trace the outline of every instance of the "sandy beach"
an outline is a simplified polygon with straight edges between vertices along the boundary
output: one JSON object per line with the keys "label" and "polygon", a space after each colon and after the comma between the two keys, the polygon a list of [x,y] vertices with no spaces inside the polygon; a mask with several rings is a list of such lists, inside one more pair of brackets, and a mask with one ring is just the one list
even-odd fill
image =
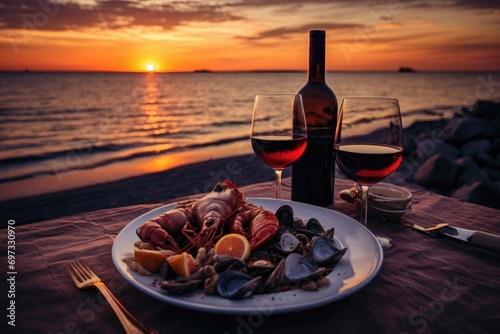
{"label": "sandy beach", "polygon": [[[12,218],[19,224],[27,223],[102,209],[138,204],[157,203],[165,203],[172,199],[195,194],[210,192],[218,180],[231,179],[239,186],[274,180],[274,172],[260,161],[254,154],[218,159],[182,166],[164,171],[107,183],[47,194],[0,202],[0,211],[3,217],[2,222]],[[282,174],[285,178],[290,175],[290,167]]]}

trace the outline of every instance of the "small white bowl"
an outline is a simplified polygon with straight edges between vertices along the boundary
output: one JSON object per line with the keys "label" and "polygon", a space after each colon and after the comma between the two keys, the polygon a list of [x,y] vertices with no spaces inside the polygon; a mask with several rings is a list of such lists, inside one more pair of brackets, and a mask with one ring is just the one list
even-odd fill
{"label": "small white bowl", "polygon": [[[373,218],[377,219],[393,221],[397,220],[403,216],[407,212],[411,211],[412,197],[412,193],[405,188],[387,183],[382,182],[371,186],[368,195],[368,215]],[[344,190],[341,194],[341,198],[351,203],[355,203],[358,210],[360,209],[361,195],[361,187],[355,184],[355,186],[349,190]]]}
{"label": "small white bowl", "polygon": [[387,183],[379,183],[370,187],[368,197],[370,202],[377,204],[383,205],[403,210],[411,203],[412,199],[412,193],[405,188]]}

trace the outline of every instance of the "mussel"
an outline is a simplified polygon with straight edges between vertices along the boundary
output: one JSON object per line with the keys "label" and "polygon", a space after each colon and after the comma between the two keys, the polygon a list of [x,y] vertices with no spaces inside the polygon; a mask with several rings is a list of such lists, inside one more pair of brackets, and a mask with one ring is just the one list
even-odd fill
{"label": "mussel", "polygon": [[160,288],[170,293],[179,294],[184,294],[195,290],[199,286],[202,281],[198,279],[182,278],[176,278],[178,279],[162,281]]}
{"label": "mussel", "polygon": [[279,249],[285,253],[299,252],[302,248],[302,242],[293,235],[293,234],[286,232],[281,235],[279,246]]}
{"label": "mussel", "polygon": [[233,270],[229,270],[221,274],[218,279],[216,288],[219,295],[225,298],[234,299],[239,299],[246,298],[253,294],[259,286],[261,282],[262,278],[261,276],[253,277],[245,273],[238,271]]}
{"label": "mussel", "polygon": [[166,262],[164,262],[160,267],[160,276],[165,280],[173,279],[177,277],[176,276],[175,272],[171,269],[169,264]]}
{"label": "mussel", "polygon": [[247,266],[248,270],[258,275],[265,274],[270,272],[273,271],[276,266],[271,260],[267,259],[255,259],[257,260],[252,260],[247,263]]}
{"label": "mussel", "polygon": [[302,230],[306,228],[306,222],[305,222],[301,219],[297,217],[294,218],[294,223],[293,228],[295,231],[299,230],[303,229]]}
{"label": "mussel", "polygon": [[340,260],[347,250],[346,248],[340,250],[336,247],[334,243],[334,239],[323,236],[315,238],[312,244],[309,256],[312,262],[313,262],[320,266],[332,267],[334,264]]}
{"label": "mussel", "polygon": [[321,224],[316,218],[311,218],[307,221],[306,228],[307,230],[318,235],[323,234],[325,231],[324,227]]}
{"label": "mussel", "polygon": [[285,260],[285,266],[284,271],[285,277],[289,280],[294,282],[309,278],[316,270],[318,267],[307,258],[297,253],[289,254]]}
{"label": "mussel", "polygon": [[317,236],[323,235],[325,233],[325,229],[324,228],[319,221],[315,218],[310,218],[305,225],[304,228],[298,229],[295,230],[305,235],[310,238]]}
{"label": "mussel", "polygon": [[221,254],[219,254],[214,256],[212,260],[215,270],[219,273],[221,273],[230,270],[237,270],[241,269],[245,267],[245,262],[237,258]]}
{"label": "mussel", "polygon": [[284,205],[277,209],[277,210],[275,214],[280,224],[280,226],[284,226],[287,230],[292,230],[294,226],[294,216],[292,207],[288,205]]}
{"label": "mussel", "polygon": [[275,268],[266,280],[264,284],[264,289],[266,292],[270,292],[274,291],[278,287],[282,286],[286,279],[284,274],[285,270],[285,259],[282,259]]}

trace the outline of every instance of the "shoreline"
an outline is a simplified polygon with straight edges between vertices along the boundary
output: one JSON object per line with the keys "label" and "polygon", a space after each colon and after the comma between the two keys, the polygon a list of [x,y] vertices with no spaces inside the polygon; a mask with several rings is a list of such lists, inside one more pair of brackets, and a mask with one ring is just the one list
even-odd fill
{"label": "shoreline", "polygon": [[[25,179],[0,184],[0,202],[54,193],[119,181],[134,177],[138,177],[160,172],[165,172],[172,169],[193,164],[240,155],[253,153],[249,142],[238,141],[227,144],[219,144],[175,152],[168,152],[160,153],[155,156],[146,156],[125,161],[120,161],[100,167],[80,170],[76,169],[65,172],[57,172],[57,166],[62,163],[58,161],[53,162],[54,174],[30,177]],[[74,155],[81,159],[85,159],[86,155],[80,155],[76,150]]]}
{"label": "shoreline", "polygon": [[[273,169],[262,163],[253,153],[223,158],[184,165],[163,171],[110,182],[57,192],[3,201],[0,201],[0,214],[5,217],[0,224],[3,228],[9,218],[15,220],[17,224],[23,224],[108,208],[142,204],[150,204],[166,202],[170,199],[196,194],[201,194],[211,191],[217,181],[229,178],[236,183],[238,187],[250,184],[275,180]],[[291,167],[283,170],[283,177],[291,176]]]}

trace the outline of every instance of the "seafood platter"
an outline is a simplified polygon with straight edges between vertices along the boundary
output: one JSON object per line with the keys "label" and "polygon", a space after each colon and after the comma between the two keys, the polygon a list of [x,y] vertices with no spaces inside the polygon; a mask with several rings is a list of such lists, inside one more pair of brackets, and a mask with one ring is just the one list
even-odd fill
{"label": "seafood platter", "polygon": [[320,306],[343,298],[366,286],[379,272],[383,259],[382,251],[374,236],[364,227],[352,219],[334,211],[298,202],[259,198],[246,199],[233,182],[227,180],[216,184],[212,192],[201,199],[170,204],[151,211],[133,220],[118,235],[113,245],[112,255],[115,266],[125,279],[141,291],[163,301],[181,307],[209,312],[232,314],[242,314],[266,309],[276,313],[291,312]]}

